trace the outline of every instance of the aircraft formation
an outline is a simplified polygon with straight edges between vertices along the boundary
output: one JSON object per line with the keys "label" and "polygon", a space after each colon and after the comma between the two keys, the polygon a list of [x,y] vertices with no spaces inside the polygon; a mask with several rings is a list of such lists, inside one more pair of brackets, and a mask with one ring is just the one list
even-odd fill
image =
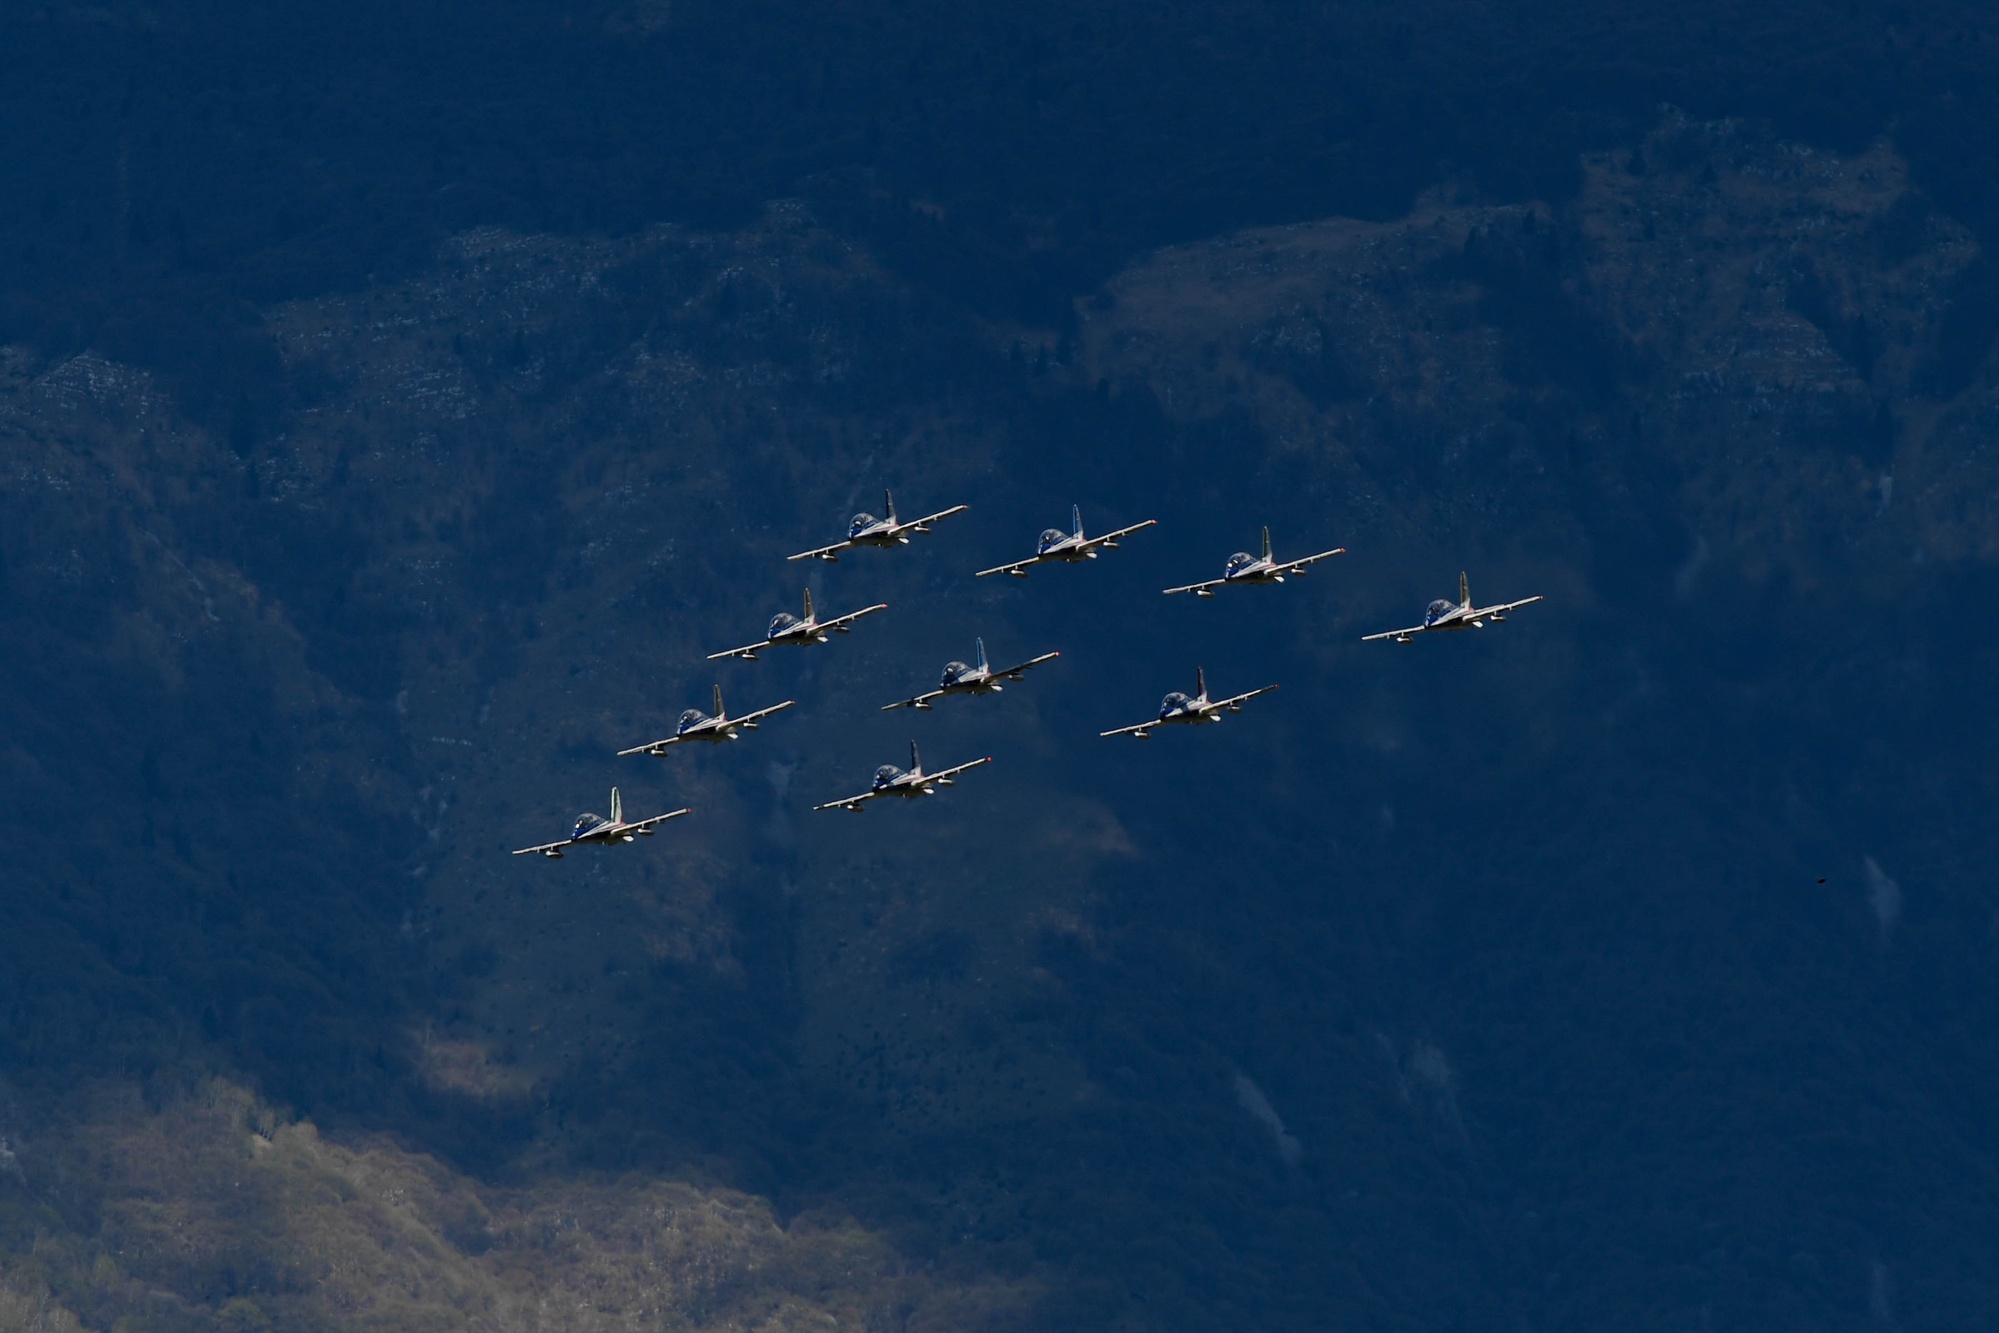
{"label": "aircraft formation", "polygon": [[[786,700],[731,718],[717,683],[710,714],[693,707],[682,712],[672,735],[617,751],[618,756],[665,757],[680,743],[736,741],[797,701]],[[707,655],[709,660],[757,660],[760,653],[779,646],[809,647],[851,632],[858,621],[888,608],[883,602],[819,620],[809,588],[805,591],[802,617],[780,612],[769,621],[763,640]],[[812,809],[860,812],[877,799],[927,796],[955,784],[959,776],[993,761],[989,755],[928,772],[912,739],[908,768],[880,765],[866,791],[817,804]],[[928,711],[942,698],[994,694],[1060,654],[1051,650],[1009,667],[993,670],[982,638],[976,640],[976,663],[948,662],[936,687],[880,708]],[[936,523],[969,509],[961,503],[907,522],[898,519],[892,493],[885,492],[885,515],[855,514],[842,541],[793,554],[787,560],[837,562],[843,552],[863,547],[894,548],[932,531]],[[1043,563],[1082,563],[1118,547],[1121,540],[1157,524],[1150,519],[1094,537],[1086,536],[1079,506],[1072,506],[1071,529],[1045,529],[1028,558],[977,571],[976,576],[1028,577],[1030,569]],[[1166,596],[1188,593],[1207,599],[1228,586],[1278,584],[1307,575],[1316,563],[1345,553],[1343,546],[1287,561],[1273,557],[1269,527],[1262,529],[1260,555],[1240,551],[1227,558],[1221,577],[1161,590]],[[1218,699],[1210,697],[1204,669],[1196,667],[1196,693],[1168,692],[1151,719],[1102,731],[1100,737],[1130,736],[1143,740],[1164,726],[1212,724],[1279,686],[1273,684]],[[1440,598],[1428,605],[1421,624],[1362,636],[1364,642],[1383,640],[1408,643],[1420,633],[1481,628],[1504,621],[1509,613],[1543,599],[1539,595],[1484,607],[1473,606],[1467,575],[1461,572],[1458,600]],[[612,788],[609,819],[588,812],[579,817],[567,838],[514,851],[560,859],[573,846],[627,844],[690,812],[687,807],[635,821],[625,822],[619,788]]]}

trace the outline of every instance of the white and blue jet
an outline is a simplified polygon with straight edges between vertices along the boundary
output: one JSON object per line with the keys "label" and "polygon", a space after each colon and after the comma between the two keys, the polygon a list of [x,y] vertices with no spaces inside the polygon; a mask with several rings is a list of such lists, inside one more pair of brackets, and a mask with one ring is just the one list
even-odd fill
{"label": "white and blue jet", "polygon": [[621,795],[615,786],[611,794],[611,816],[607,819],[594,813],[584,813],[577,819],[571,836],[564,840],[517,850],[512,855],[542,854],[552,859],[561,859],[568,848],[583,845],[612,845],[631,842],[640,836],[652,836],[659,824],[691,813],[688,807],[630,823],[623,821]]}
{"label": "white and blue jet", "polygon": [[847,537],[843,541],[788,556],[789,561],[816,559],[836,563],[840,552],[862,546],[887,547],[908,544],[911,535],[928,533],[935,522],[967,510],[969,506],[960,504],[906,523],[898,520],[892,493],[885,490],[885,517],[878,518],[865,512],[855,514],[850,520]]}
{"label": "white and blue jet", "polygon": [[738,658],[753,662],[762,650],[779,645],[805,645],[828,642],[827,632],[850,633],[853,622],[887,608],[887,604],[877,604],[824,621],[818,620],[814,612],[812,596],[808,587],[803,595],[803,619],[783,612],[774,616],[767,627],[767,638],[756,643],[708,655],[707,660]]}
{"label": "white and blue jet", "polygon": [[1436,599],[1428,605],[1421,625],[1363,636],[1362,642],[1389,639],[1406,644],[1417,634],[1432,631],[1456,631],[1471,628],[1484,628],[1487,621],[1499,623],[1504,621],[1508,613],[1544,599],[1541,595],[1506,603],[1474,608],[1469,591],[1467,574],[1461,570],[1459,600],[1455,603],[1447,598]]}
{"label": "white and blue jet", "polygon": [[1260,584],[1283,583],[1288,576],[1304,576],[1315,562],[1346,553],[1344,548],[1337,548],[1291,561],[1278,561],[1273,558],[1269,527],[1262,528],[1261,555],[1238,552],[1228,558],[1221,578],[1163,590],[1166,595],[1192,592],[1196,597],[1212,597],[1216,588],[1240,584]]}
{"label": "white and blue jet", "polygon": [[1223,714],[1240,712],[1243,705],[1257,697],[1279,688],[1274,684],[1221,700],[1210,700],[1203,669],[1197,667],[1197,693],[1193,696],[1175,691],[1165,695],[1154,720],[1101,732],[1102,737],[1131,735],[1139,739],[1149,739],[1151,731],[1162,726],[1221,722]]}
{"label": "white and blue jet", "polygon": [[935,795],[935,788],[954,786],[958,775],[992,761],[990,756],[928,774],[923,770],[916,742],[910,741],[910,768],[904,769],[885,764],[877,769],[869,790],[859,795],[814,806],[813,810],[843,809],[860,813],[867,802],[884,797],[913,797]]}
{"label": "white and blue jet", "polygon": [[1100,550],[1116,549],[1120,539],[1156,524],[1157,520],[1151,519],[1095,537],[1085,536],[1079,505],[1072,505],[1072,532],[1051,528],[1043,531],[1037,541],[1034,555],[1026,559],[979,571],[976,577],[1004,574],[1018,578],[1026,578],[1029,567],[1044,562],[1062,562],[1073,563],[1096,559]]}
{"label": "white and blue jet", "polygon": [[691,741],[714,742],[740,740],[742,731],[757,731],[762,720],[795,705],[796,700],[789,700],[734,718],[728,715],[724,705],[722,688],[719,683],[714,686],[713,714],[707,714],[695,707],[683,711],[671,736],[643,745],[619,751],[619,757],[641,754],[664,756],[674,744]]}
{"label": "white and blue jet", "polygon": [[982,638],[976,638],[976,664],[953,661],[946,663],[938,688],[908,699],[882,706],[882,712],[906,707],[929,712],[935,700],[953,694],[981,695],[1001,692],[1005,681],[1019,682],[1029,669],[1059,657],[1059,652],[1048,652],[1012,667],[998,671],[990,669]]}

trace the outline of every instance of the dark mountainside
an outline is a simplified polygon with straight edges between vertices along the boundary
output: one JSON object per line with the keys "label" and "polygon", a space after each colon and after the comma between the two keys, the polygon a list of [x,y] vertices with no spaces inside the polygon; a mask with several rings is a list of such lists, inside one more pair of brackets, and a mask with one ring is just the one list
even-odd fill
{"label": "dark mountainside", "polygon": [[[1968,1328],[1999,1311],[1993,767],[1999,412],[1990,15],[1977,7],[1489,8],[735,6],[642,2],[615,8],[113,6],[9,17],[0,187],[0,848],[0,1329]],[[904,512],[973,504],[910,549],[801,570],[781,557],[832,536],[890,483]],[[618,760],[721,680],[737,711],[796,696],[802,705],[720,752]],[[917,736],[931,765],[997,756],[940,799],[852,818],[806,807],[852,790]],[[618,783],[631,814],[695,807],[648,844],[551,863],[504,852],[557,835]],[[1269,521],[1280,553],[1350,547],[1306,579],[1195,604],[1157,591],[1214,572]],[[974,582],[1080,501],[1090,527],[1162,520],[1095,565]],[[996,659],[1063,655],[1002,697],[883,715],[982,635]],[[1480,600],[1547,594],[1501,628],[1403,647],[1357,639],[1412,620],[1466,568]],[[810,580],[823,611],[891,606],[826,649],[721,664]],[[1217,729],[1110,743],[1203,664],[1217,690],[1284,687]]]}

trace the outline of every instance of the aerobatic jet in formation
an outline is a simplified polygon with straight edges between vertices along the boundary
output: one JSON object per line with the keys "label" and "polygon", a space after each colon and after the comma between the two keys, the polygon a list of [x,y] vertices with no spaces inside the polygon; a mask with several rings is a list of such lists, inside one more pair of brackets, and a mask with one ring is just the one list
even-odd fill
{"label": "aerobatic jet in formation", "polygon": [[928,533],[936,521],[966,511],[968,506],[960,504],[906,523],[898,520],[892,493],[885,490],[886,516],[880,518],[864,512],[855,514],[850,521],[847,537],[840,542],[791,555],[788,560],[818,559],[836,563],[840,552],[860,546],[888,547],[908,544],[911,534]]}
{"label": "aerobatic jet in formation", "polygon": [[1401,643],[1409,643],[1414,635],[1430,631],[1455,631],[1470,628],[1483,628],[1487,620],[1497,623],[1503,622],[1509,612],[1542,600],[1542,595],[1511,602],[1478,608],[1473,607],[1466,573],[1461,571],[1459,600],[1455,604],[1447,598],[1439,598],[1428,604],[1422,624],[1403,629],[1387,631],[1363,636],[1363,641],[1391,639]]}
{"label": "aerobatic jet in formation", "polygon": [[1283,583],[1288,575],[1304,576],[1311,565],[1321,560],[1345,553],[1345,548],[1337,548],[1291,561],[1273,560],[1269,527],[1262,528],[1261,555],[1256,557],[1246,552],[1237,552],[1227,559],[1222,578],[1162,590],[1168,595],[1191,592],[1198,597],[1212,597],[1216,588],[1229,585]]}
{"label": "aerobatic jet in formation", "polygon": [[1042,562],[1077,562],[1096,559],[1099,550],[1115,549],[1120,539],[1156,524],[1157,520],[1152,519],[1095,537],[1085,537],[1079,505],[1072,505],[1072,532],[1052,528],[1044,530],[1037,541],[1034,555],[1026,559],[979,571],[976,577],[1003,574],[1026,579],[1029,567]]}
{"label": "aerobatic jet in formation", "polygon": [[813,810],[844,809],[859,813],[868,801],[883,797],[912,797],[934,795],[936,786],[954,786],[958,774],[991,762],[989,756],[933,773],[924,773],[916,743],[913,739],[910,743],[910,766],[907,770],[884,764],[876,770],[870,790],[859,795],[814,806]]}
{"label": "aerobatic jet in formation", "polygon": [[1002,692],[1002,681],[1020,681],[1027,670],[1060,656],[1058,652],[1045,653],[1015,666],[995,672],[990,669],[982,638],[975,639],[977,660],[975,666],[953,660],[944,667],[939,687],[909,699],[882,706],[882,712],[906,707],[924,711],[931,710],[933,700],[953,694],[970,694],[979,695]]}
{"label": "aerobatic jet in formation", "polygon": [[611,816],[607,819],[593,813],[585,813],[577,819],[571,836],[564,840],[516,850],[512,855],[541,854],[554,859],[562,858],[566,848],[582,845],[610,845],[634,841],[637,836],[652,836],[660,823],[691,813],[688,807],[630,823],[623,821],[621,795],[615,786],[611,795]]}
{"label": "aerobatic jet in formation", "polygon": [[827,642],[827,631],[849,633],[853,623],[866,616],[885,609],[887,604],[877,604],[825,621],[816,619],[809,587],[804,594],[803,619],[779,612],[769,623],[766,639],[753,644],[709,655],[708,660],[736,657],[748,661],[755,661],[759,652],[770,647],[791,644],[803,645]]}
{"label": "aerobatic jet in formation", "polygon": [[670,746],[687,741],[717,742],[739,740],[742,730],[757,730],[763,719],[793,706],[796,701],[789,700],[734,718],[726,713],[721,685],[715,684],[713,699],[714,714],[705,714],[696,708],[689,708],[681,714],[673,735],[647,744],[617,752],[620,757],[638,754],[665,756]]}
{"label": "aerobatic jet in formation", "polygon": [[1197,668],[1197,693],[1192,697],[1177,691],[1165,695],[1155,720],[1100,732],[1103,738],[1130,734],[1139,739],[1149,739],[1151,730],[1161,726],[1220,722],[1223,714],[1239,712],[1246,702],[1278,688],[1275,684],[1220,700],[1209,699],[1203,668]]}

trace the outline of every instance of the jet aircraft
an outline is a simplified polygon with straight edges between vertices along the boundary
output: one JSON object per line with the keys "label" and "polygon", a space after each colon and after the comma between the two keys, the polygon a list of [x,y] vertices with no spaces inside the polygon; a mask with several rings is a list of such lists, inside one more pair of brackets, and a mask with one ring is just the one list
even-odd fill
{"label": "jet aircraft", "polygon": [[585,813],[577,819],[571,836],[564,840],[516,850],[512,855],[541,854],[553,859],[563,858],[565,848],[591,844],[608,845],[634,841],[637,836],[652,836],[660,823],[691,813],[687,807],[642,820],[628,823],[623,820],[621,795],[615,786],[611,795],[611,815],[608,820],[594,813]]}
{"label": "jet aircraft", "polygon": [[849,633],[853,623],[866,616],[885,609],[887,604],[877,604],[822,622],[816,618],[809,588],[804,592],[803,619],[779,612],[769,623],[766,639],[753,644],[709,655],[707,661],[735,657],[754,662],[759,652],[770,647],[786,644],[806,644],[827,642],[827,631]]}
{"label": "jet aircraft", "polygon": [[881,797],[912,797],[934,795],[936,786],[954,786],[958,774],[991,762],[991,757],[981,758],[934,773],[924,773],[916,743],[913,739],[910,743],[910,766],[907,770],[884,764],[876,770],[870,790],[859,795],[814,806],[813,810],[844,809],[855,812],[862,811],[866,802]]}
{"label": "jet aircraft", "polygon": [[1057,561],[1072,563],[1096,559],[1099,550],[1116,549],[1121,538],[1156,524],[1157,520],[1152,519],[1093,538],[1085,536],[1079,505],[1072,505],[1072,533],[1053,528],[1044,531],[1037,540],[1035,554],[1030,558],[977,572],[977,577],[1002,574],[1026,579],[1028,569],[1037,563]]}
{"label": "jet aircraft", "polygon": [[1456,631],[1468,628],[1484,628],[1487,620],[1497,623],[1503,622],[1509,612],[1542,600],[1541,595],[1507,603],[1478,608],[1473,607],[1469,591],[1467,574],[1461,570],[1459,602],[1453,603],[1447,598],[1435,599],[1426,609],[1423,623],[1408,628],[1365,635],[1362,641],[1392,639],[1400,643],[1408,643],[1415,634],[1430,631]]}
{"label": "jet aircraft", "polygon": [[988,694],[1002,691],[1002,681],[1020,681],[1027,670],[1058,657],[1059,652],[1049,652],[1010,668],[995,672],[990,669],[982,638],[977,638],[976,666],[953,660],[944,667],[939,687],[909,699],[882,706],[882,712],[907,707],[929,712],[934,700],[952,694]]}
{"label": "jet aircraft", "polygon": [[1156,720],[1100,732],[1103,738],[1130,734],[1139,739],[1149,739],[1151,730],[1163,725],[1214,723],[1221,721],[1223,713],[1240,712],[1243,705],[1254,698],[1279,688],[1275,684],[1220,700],[1209,700],[1204,671],[1197,667],[1197,693],[1192,698],[1178,691],[1169,693],[1162,699]]}
{"label": "jet aircraft", "polygon": [[1262,528],[1261,555],[1256,557],[1246,552],[1237,552],[1227,559],[1222,578],[1163,590],[1168,595],[1190,592],[1199,597],[1212,597],[1215,589],[1226,585],[1283,583],[1288,575],[1305,576],[1309,566],[1321,560],[1345,553],[1345,548],[1337,548],[1292,561],[1279,562],[1273,559],[1269,527]]}
{"label": "jet aircraft", "polygon": [[757,730],[762,719],[793,706],[796,700],[789,700],[734,718],[729,717],[724,706],[722,689],[718,682],[714,688],[712,716],[690,707],[681,714],[673,735],[651,743],[619,751],[620,757],[643,753],[654,756],[664,756],[670,746],[687,741],[717,742],[739,740],[741,730]]}
{"label": "jet aircraft", "polygon": [[968,506],[961,504],[906,523],[898,521],[891,491],[885,490],[886,517],[879,518],[863,511],[851,517],[847,538],[831,545],[802,552],[786,557],[791,561],[818,559],[828,562],[837,562],[840,552],[859,546],[887,547],[908,544],[910,534],[929,533],[931,523],[967,510]]}

